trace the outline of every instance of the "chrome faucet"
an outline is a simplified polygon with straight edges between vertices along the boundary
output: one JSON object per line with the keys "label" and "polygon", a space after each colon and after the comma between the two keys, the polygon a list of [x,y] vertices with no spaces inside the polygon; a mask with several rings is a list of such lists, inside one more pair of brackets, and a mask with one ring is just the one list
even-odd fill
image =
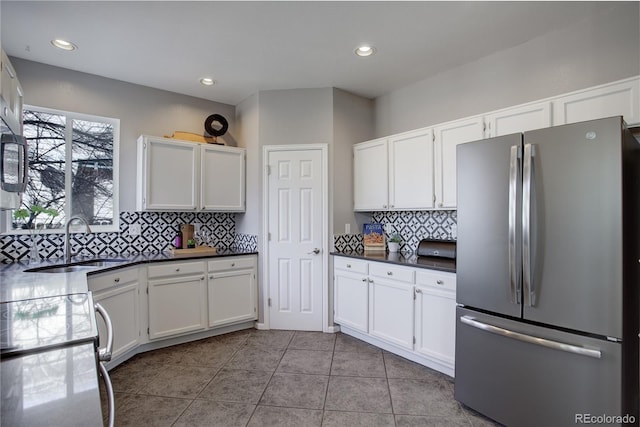
{"label": "chrome faucet", "polygon": [[86,230],[84,230],[88,233],[92,233],[88,221],[83,216],[75,215],[67,220],[65,227],[65,235],[64,256],[64,260],[66,264],[70,263],[71,257],[76,254],[71,254],[70,239],[70,227],[71,223],[75,220],[79,220],[85,224]]}

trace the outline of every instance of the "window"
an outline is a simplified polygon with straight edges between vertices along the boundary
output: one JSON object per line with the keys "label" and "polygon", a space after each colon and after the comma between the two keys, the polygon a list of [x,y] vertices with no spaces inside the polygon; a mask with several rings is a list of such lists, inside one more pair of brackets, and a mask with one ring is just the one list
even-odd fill
{"label": "window", "polygon": [[21,230],[54,231],[63,231],[66,219],[74,215],[83,215],[89,222],[93,231],[118,231],[118,188],[117,184],[118,170],[117,160],[119,133],[119,120],[27,106],[23,111],[24,135],[28,142],[29,158],[29,181],[20,209],[13,212],[10,229],[13,233]]}

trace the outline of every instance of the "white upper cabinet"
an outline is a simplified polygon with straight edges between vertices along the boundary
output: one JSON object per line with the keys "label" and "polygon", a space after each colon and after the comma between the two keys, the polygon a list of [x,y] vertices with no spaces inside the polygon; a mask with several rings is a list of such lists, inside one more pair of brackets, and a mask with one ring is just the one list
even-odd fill
{"label": "white upper cabinet", "polygon": [[485,133],[487,138],[523,132],[541,128],[550,127],[552,122],[552,114],[551,101],[545,101],[502,110],[489,114],[485,116],[486,129]]}
{"label": "white upper cabinet", "polygon": [[22,117],[23,95],[22,88],[17,77],[16,72],[3,49],[0,54],[0,116],[9,126],[14,133],[22,134]]}
{"label": "white upper cabinet", "polygon": [[396,210],[419,209],[428,209],[434,207],[434,174],[433,170],[434,160],[433,133],[432,128],[427,128],[394,136],[389,139],[389,207]]}
{"label": "white upper cabinet", "polygon": [[137,210],[186,211],[197,209],[197,188],[196,177],[199,166],[198,160],[199,146],[194,143],[184,142],[168,139],[143,136],[138,141],[138,161]]}
{"label": "white upper cabinet", "polygon": [[451,209],[456,207],[456,146],[459,144],[479,140],[484,138],[484,120],[483,115],[462,120],[451,122],[438,126],[434,128],[435,138],[435,183],[436,209]]}
{"label": "white upper cabinet", "polygon": [[193,211],[197,210],[220,211],[245,211],[245,150],[241,148],[208,145],[171,139],[143,135],[138,140],[137,203],[137,210],[176,211]]}
{"label": "white upper cabinet", "polygon": [[354,211],[442,209],[455,209],[457,204],[456,195],[456,146],[460,144],[482,139],[570,123],[621,115],[628,125],[640,125],[640,76],[623,80],[543,100],[412,131],[354,145]]}
{"label": "white upper cabinet", "polygon": [[622,116],[627,124],[640,124],[640,78],[629,79],[584,90],[572,93],[558,98],[553,101],[554,107],[554,125],[560,125],[613,116]]}
{"label": "white upper cabinet", "polygon": [[384,210],[388,208],[388,159],[387,138],[379,139],[354,145],[354,210],[367,211]]}
{"label": "white upper cabinet", "polygon": [[201,148],[201,179],[200,208],[204,210],[217,211],[245,211],[245,150],[236,148],[204,145]]}

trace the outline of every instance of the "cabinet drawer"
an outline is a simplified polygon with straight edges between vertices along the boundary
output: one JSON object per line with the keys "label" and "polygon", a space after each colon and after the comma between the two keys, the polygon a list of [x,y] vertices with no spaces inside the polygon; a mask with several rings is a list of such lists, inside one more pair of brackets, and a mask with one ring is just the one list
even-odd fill
{"label": "cabinet drawer", "polygon": [[219,259],[208,261],[208,272],[219,271],[237,269],[242,269],[253,268],[255,265],[255,257],[224,257]]}
{"label": "cabinet drawer", "polygon": [[148,278],[167,276],[177,275],[200,274],[204,273],[205,269],[205,262],[181,262],[179,263],[161,263],[157,265],[150,265],[148,268]]}
{"label": "cabinet drawer", "polygon": [[341,270],[351,271],[355,273],[368,274],[368,263],[365,261],[356,260],[351,258],[335,257],[334,260],[334,268]]}
{"label": "cabinet drawer", "polygon": [[456,290],[456,275],[453,273],[446,273],[430,271],[418,271],[416,275],[416,284],[421,285],[427,286],[439,289],[448,290],[455,292]]}
{"label": "cabinet drawer", "polygon": [[369,275],[410,283],[414,283],[414,273],[413,269],[404,268],[390,264],[386,263],[381,263],[377,262],[375,263],[371,263],[369,267]]}
{"label": "cabinet drawer", "polygon": [[112,287],[119,286],[139,280],[138,279],[138,267],[130,267],[106,273],[88,277],[88,286],[90,291],[97,292]]}

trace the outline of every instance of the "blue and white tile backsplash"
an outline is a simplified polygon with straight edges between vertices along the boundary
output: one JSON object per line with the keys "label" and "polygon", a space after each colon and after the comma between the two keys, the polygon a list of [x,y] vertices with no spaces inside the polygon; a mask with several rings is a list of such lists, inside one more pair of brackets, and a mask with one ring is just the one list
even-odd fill
{"label": "blue and white tile backsplash", "polygon": [[[457,211],[396,211],[392,212],[373,212],[371,221],[375,223],[389,224],[391,234],[398,233],[403,238],[400,248],[401,252],[415,252],[420,241],[425,238],[437,240],[456,240]],[[364,248],[361,234],[343,234],[334,236],[334,247],[336,251],[362,251]],[[386,238],[390,238],[387,233]]]}
{"label": "blue and white tile backsplash", "polygon": [[[235,213],[189,212],[121,212],[119,232],[92,233],[88,234],[80,233],[72,234],[71,244],[72,250],[82,256],[112,256],[162,252],[168,249],[181,224],[190,223],[200,223],[202,230],[213,233],[215,247],[224,249],[231,248],[253,251],[257,250],[257,236],[247,235],[235,235]],[[4,262],[14,262],[28,259],[31,246],[32,238],[36,238],[40,259],[61,258],[63,254],[64,234],[42,234],[33,236],[26,234],[7,234],[0,237],[0,258]],[[141,234],[134,236],[129,235],[129,227],[133,224],[140,224]]]}

